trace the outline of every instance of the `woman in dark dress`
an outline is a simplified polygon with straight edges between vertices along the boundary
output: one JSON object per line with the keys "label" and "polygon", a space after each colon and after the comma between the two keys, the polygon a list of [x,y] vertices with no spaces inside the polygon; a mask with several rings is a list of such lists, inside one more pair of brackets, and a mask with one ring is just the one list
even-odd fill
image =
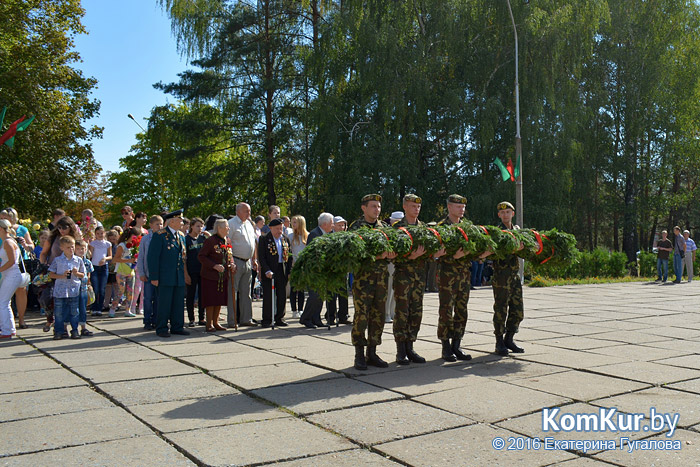
{"label": "woman in dark dress", "polygon": [[235,271],[231,247],[227,237],[229,230],[228,222],[224,219],[220,219],[215,222],[213,230],[214,234],[205,241],[198,255],[201,266],[201,281],[200,306],[206,308],[206,332],[213,332],[219,330],[227,329],[218,323],[221,306],[227,306],[228,279]]}

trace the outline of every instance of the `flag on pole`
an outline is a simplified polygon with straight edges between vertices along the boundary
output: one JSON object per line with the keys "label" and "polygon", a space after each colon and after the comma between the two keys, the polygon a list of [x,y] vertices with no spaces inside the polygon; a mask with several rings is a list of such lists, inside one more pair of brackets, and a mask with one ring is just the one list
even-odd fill
{"label": "flag on pole", "polygon": [[504,165],[502,161],[497,157],[494,162],[497,166],[501,172],[502,180],[505,181],[509,179],[513,182],[515,180],[513,163],[511,159],[509,159],[507,165]]}
{"label": "flag on pole", "polygon": [[[26,120],[24,120],[18,124],[16,128],[16,132],[24,131],[33,121],[36,118],[33,115],[30,119]],[[12,136],[4,143],[11,148],[13,148],[14,142],[14,136]]]}
{"label": "flag on pole", "polygon": [[0,145],[1,145],[7,142],[10,138],[14,137],[17,131],[17,126],[25,119],[25,115],[18,120],[12,123],[9,128],[0,138]]}

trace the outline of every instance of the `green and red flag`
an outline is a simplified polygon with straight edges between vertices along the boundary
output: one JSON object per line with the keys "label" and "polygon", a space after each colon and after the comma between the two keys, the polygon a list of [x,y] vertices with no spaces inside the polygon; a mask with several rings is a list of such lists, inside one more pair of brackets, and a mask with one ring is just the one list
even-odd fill
{"label": "green and red flag", "polygon": [[[17,126],[16,128],[16,132],[24,131],[34,120],[36,116],[32,116],[30,119],[21,121]],[[14,136],[12,136],[4,143],[11,148],[13,147],[14,143]]]}
{"label": "green and red flag", "polygon": [[505,181],[509,179],[514,182],[519,175],[519,163],[514,164],[511,158],[509,158],[507,164],[504,165],[502,161],[497,157],[494,162],[501,172],[502,180]]}
{"label": "green and red flag", "polygon": [[6,113],[7,107],[5,106],[0,114],[0,129],[1,131],[4,119]]}
{"label": "green and red flag", "polygon": [[0,137],[0,145],[4,144],[5,143],[10,139],[14,137],[17,131],[17,126],[25,119],[25,115],[19,119],[11,124],[8,130],[1,136]]}

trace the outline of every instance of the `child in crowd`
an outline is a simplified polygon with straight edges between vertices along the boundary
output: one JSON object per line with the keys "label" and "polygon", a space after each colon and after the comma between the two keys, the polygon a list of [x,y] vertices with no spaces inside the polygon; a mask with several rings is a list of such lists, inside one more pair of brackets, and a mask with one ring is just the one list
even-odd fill
{"label": "child in crowd", "polygon": [[106,233],[106,239],[110,242],[111,248],[110,258],[108,261],[108,275],[107,284],[105,290],[105,296],[103,306],[103,311],[110,310],[111,308],[111,303],[114,302],[115,310],[118,305],[121,298],[116,281],[116,263],[112,260],[117,248],[119,235],[116,230],[111,230]]}
{"label": "child in crowd", "polygon": [[[116,263],[116,279],[119,290],[119,297],[124,296],[126,307],[124,317],[134,317],[137,315],[131,312],[130,308],[132,301],[135,275],[134,270],[136,260],[132,256],[131,249],[126,244],[130,242],[132,238],[138,235],[137,231],[129,226],[120,236],[118,240],[118,245],[112,261]],[[113,302],[109,312],[109,317],[114,317],[117,307],[118,301]]]}
{"label": "child in crowd", "polygon": [[50,233],[48,230],[44,230],[40,232],[39,237],[39,241],[36,245],[34,249],[34,253],[37,259],[38,258],[39,258],[41,254],[43,247],[44,243],[49,239]]}
{"label": "child in crowd", "polygon": [[95,296],[95,301],[92,307],[92,316],[101,316],[103,304],[105,300],[106,287],[109,275],[109,262],[112,258],[112,245],[109,241],[105,239],[105,232],[103,226],[98,226],[95,230],[95,240],[91,241],[88,246],[94,271],[90,276],[90,280]]}
{"label": "child in crowd", "polygon": [[87,316],[88,286],[91,274],[94,270],[92,262],[86,258],[87,243],[82,240],[76,242],[75,251],[75,256],[81,258],[84,264],[85,270],[85,276],[81,280],[79,300],[79,310],[78,323],[81,329],[79,334],[82,336],[93,336],[92,332],[88,330],[86,326]]}
{"label": "child in crowd", "polygon": [[85,275],[85,266],[82,260],[75,255],[76,242],[71,236],[60,237],[59,244],[62,254],[54,259],[49,268],[50,277],[55,280],[53,291],[54,303],[54,340],[61,340],[66,332],[65,321],[69,319],[72,329],[70,335],[71,339],[79,339],[78,328],[79,300],[81,280]]}

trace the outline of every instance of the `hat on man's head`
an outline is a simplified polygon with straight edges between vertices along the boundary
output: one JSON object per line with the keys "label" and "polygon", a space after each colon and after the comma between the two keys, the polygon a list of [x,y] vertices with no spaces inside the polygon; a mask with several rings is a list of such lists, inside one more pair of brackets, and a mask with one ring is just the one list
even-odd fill
{"label": "hat on man's head", "polygon": [[338,223],[343,222],[347,223],[347,222],[343,217],[339,216],[335,216],[333,220],[334,223]]}
{"label": "hat on man's head", "polygon": [[273,227],[278,225],[282,225],[283,224],[283,220],[281,218],[278,218],[271,220],[269,224],[269,227]]}
{"label": "hat on man's head", "polygon": [[390,219],[395,220],[393,221],[398,221],[404,218],[404,213],[401,211],[395,211],[391,213]]}
{"label": "hat on man's head", "polygon": [[367,194],[361,199],[361,203],[366,203],[370,201],[375,201],[382,202],[382,198],[381,195],[377,194]]}
{"label": "hat on man's head", "polygon": [[166,221],[172,218],[181,217],[183,216],[184,209],[179,209],[179,210],[173,211],[163,215],[163,220]]}
{"label": "hat on man's head", "polygon": [[510,209],[514,211],[515,211],[515,209],[513,205],[509,202],[507,201],[503,201],[497,205],[497,209],[498,211],[506,209]]}
{"label": "hat on man's head", "polygon": [[467,200],[466,197],[457,194],[453,194],[448,197],[447,202],[452,203],[463,204],[467,204]]}
{"label": "hat on man's head", "polygon": [[418,196],[415,194],[408,194],[404,196],[403,201],[404,202],[413,202],[418,204],[422,204],[422,198]]}

